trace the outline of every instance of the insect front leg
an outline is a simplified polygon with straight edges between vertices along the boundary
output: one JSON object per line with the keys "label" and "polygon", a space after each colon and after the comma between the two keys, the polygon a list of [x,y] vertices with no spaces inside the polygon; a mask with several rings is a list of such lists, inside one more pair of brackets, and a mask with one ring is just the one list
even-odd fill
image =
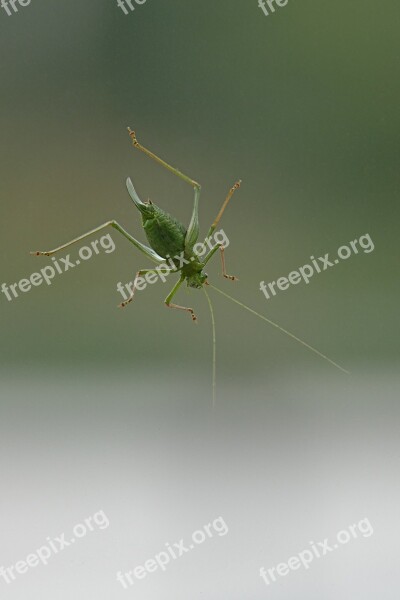
{"label": "insect front leg", "polygon": [[232,275],[228,275],[226,272],[225,258],[224,251],[225,253],[225,248],[222,243],[217,243],[206,256],[204,260],[204,265],[206,265],[218,249],[220,250],[221,259],[222,267],[222,271],[223,277],[232,281],[238,281],[237,277]]}
{"label": "insect front leg", "polygon": [[238,281],[238,279],[237,277],[232,275],[228,275],[226,272],[225,260],[224,251],[225,253],[225,248],[222,244],[220,247],[221,260],[222,266],[222,271],[223,277],[228,279],[232,281]]}
{"label": "insect front leg", "polygon": [[168,308],[171,308],[183,310],[187,312],[191,315],[193,322],[197,322],[197,318],[192,308],[185,307],[175,304],[171,303],[171,301],[174,296],[175,295],[185,279],[185,278],[186,277],[182,276],[181,277],[175,285],[170,293],[166,298],[164,302]]}

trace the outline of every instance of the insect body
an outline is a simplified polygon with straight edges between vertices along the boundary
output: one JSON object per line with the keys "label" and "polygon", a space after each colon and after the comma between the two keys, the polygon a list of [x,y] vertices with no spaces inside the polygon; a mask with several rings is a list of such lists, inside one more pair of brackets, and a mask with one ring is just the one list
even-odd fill
{"label": "insect body", "polygon": [[[172,303],[172,299],[182,284],[186,280],[188,286],[199,289],[208,283],[204,268],[216,251],[220,250],[223,276],[230,280],[235,281],[237,277],[226,274],[223,244],[217,243],[202,260],[194,250],[199,234],[198,208],[201,188],[200,184],[186,176],[177,169],[171,166],[139,143],[134,132],[128,128],[129,134],[135,147],[143,152],[158,163],[191,185],[194,189],[194,203],[191,219],[187,228],[176,219],[150,201],[142,203],[129,177],[126,183],[130,197],[142,215],[142,224],[150,247],[146,246],[134,238],[115,221],[109,221],[77,238],[50,251],[38,251],[30,254],[49,256],[109,226],[113,227],[123,235],[153,262],[165,265],[168,258],[170,267],[163,273],[179,273],[179,280],[165,299],[165,303],[168,307],[188,311],[193,321],[197,320],[193,309]],[[205,241],[212,235],[225,209],[235,190],[241,186],[239,180],[230,190],[216,218],[208,231]],[[139,276],[149,273],[156,273],[156,269],[140,269],[136,274],[133,284],[131,296],[118,306],[124,307],[133,300],[136,288],[136,281]]]}
{"label": "insect body", "polygon": [[[163,267],[163,273],[179,273],[179,279],[165,299],[167,307],[188,311],[193,321],[197,320],[192,308],[180,306],[171,301],[185,280],[189,287],[200,289],[207,285],[246,310],[279,330],[342,371],[349,373],[328,357],[289,331],[209,283],[204,268],[215,253],[220,250],[223,277],[235,281],[237,277],[226,274],[223,243],[216,243],[202,259],[197,253],[195,249],[199,234],[198,210],[201,187],[198,183],[164,161],[138,142],[134,131],[127,129],[135,147],[193,187],[194,191],[194,204],[191,218],[187,229],[176,219],[151,202],[141,202],[129,177],[126,183],[130,197],[141,214],[143,227],[150,246],[146,246],[132,236],[114,220],[109,221],[90,231],[50,251],[37,251],[30,254],[49,256],[110,226],[118,231],[149,259],[158,265],[157,270]],[[241,186],[238,180],[230,190],[218,214],[206,235],[205,242],[208,242],[235,191]],[[136,288],[136,282],[139,276],[149,273],[160,274],[156,269],[142,269],[137,272],[132,287],[131,296],[118,306],[124,307],[133,300]],[[213,329],[213,387],[215,400],[215,328],[214,317],[211,303],[205,288],[204,288],[210,307]],[[169,267],[165,264],[168,258]]]}

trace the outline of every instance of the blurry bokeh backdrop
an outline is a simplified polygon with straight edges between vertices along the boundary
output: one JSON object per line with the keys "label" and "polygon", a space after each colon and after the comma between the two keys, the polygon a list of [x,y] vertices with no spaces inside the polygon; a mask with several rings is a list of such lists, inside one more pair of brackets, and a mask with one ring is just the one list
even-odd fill
{"label": "blurry bokeh backdrop", "polygon": [[[1,105],[0,180],[1,282],[9,286],[52,263],[50,258],[29,256],[31,250],[48,250],[113,218],[144,243],[139,214],[126,192],[125,179],[130,175],[142,200],[149,198],[187,224],[192,210],[193,190],[133,148],[125,128],[133,127],[142,143],[203,185],[200,206],[201,234],[205,235],[232,183],[243,180],[220,224],[230,241],[226,256],[228,270],[240,278],[236,284],[222,279],[218,254],[207,269],[211,282],[301,337],[350,371],[348,376],[211,290],[217,329],[217,407],[211,409],[212,333],[207,301],[202,291],[182,289],[176,300],[197,310],[198,327],[182,312],[165,309],[163,301],[174,281],[149,286],[122,312],[117,282],[129,283],[138,269],[153,265],[113,229],[115,252],[100,254],[10,301],[0,293],[1,359],[0,443],[1,447],[0,566],[14,564],[56,535],[102,508],[110,519],[110,527],[8,585],[0,578],[0,595],[9,598],[120,598],[233,600],[247,598],[398,598],[392,550],[398,525],[399,325],[399,88],[398,69],[400,8],[395,0],[292,1],[266,16],[254,0],[148,0],[126,14],[114,0],[56,2],[34,0],[10,15],[0,6]],[[267,589],[258,572],[262,565],[268,568],[366,516],[375,526],[374,535],[316,563],[310,570],[294,572]],[[117,570],[127,571],[221,514],[229,526],[229,535],[217,539],[125,591],[115,578]],[[267,300],[260,290],[260,281],[271,282],[328,253],[368,233],[375,250],[358,254]],[[60,254],[76,259],[79,245]]]}

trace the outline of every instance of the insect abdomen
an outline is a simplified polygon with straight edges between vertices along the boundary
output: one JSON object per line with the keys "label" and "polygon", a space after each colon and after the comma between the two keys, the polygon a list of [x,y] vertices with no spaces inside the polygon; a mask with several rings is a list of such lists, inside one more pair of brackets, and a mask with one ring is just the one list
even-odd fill
{"label": "insect abdomen", "polygon": [[143,225],[148,242],[156,253],[165,258],[169,255],[172,259],[176,256],[180,256],[184,250],[186,230],[184,226],[176,219],[153,204],[155,210],[150,217],[143,216]]}

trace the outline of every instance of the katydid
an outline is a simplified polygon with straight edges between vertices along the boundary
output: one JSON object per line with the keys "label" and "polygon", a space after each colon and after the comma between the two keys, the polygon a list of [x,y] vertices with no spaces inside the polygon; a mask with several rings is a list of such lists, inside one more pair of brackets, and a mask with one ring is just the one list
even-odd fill
{"label": "katydid", "polygon": [[[221,259],[223,277],[236,282],[236,277],[226,273],[223,243],[216,243],[202,260],[194,249],[199,236],[199,221],[198,214],[201,185],[166,162],[138,142],[135,132],[128,128],[133,146],[194,188],[194,202],[191,218],[187,228],[176,219],[150,201],[142,203],[129,177],[126,182],[128,192],[133,202],[142,215],[142,223],[150,248],[134,238],[113,219],[50,251],[37,251],[30,254],[49,256],[110,226],[114,228],[126,238],[152,262],[165,267],[166,259],[170,257],[170,267],[163,271],[165,274],[179,273],[179,279],[165,299],[166,306],[188,312],[195,323],[197,319],[193,309],[173,303],[172,300],[184,282],[191,288],[204,289],[211,311],[213,330],[213,338],[214,392],[215,390],[215,325],[211,302],[204,286],[209,286],[256,316],[278,329],[339,369],[347,373],[341,366],[293,334],[209,283],[204,268],[215,253],[219,250]],[[205,242],[209,241],[234,193],[241,185],[240,179],[232,186],[206,236]],[[133,300],[136,288],[136,280],[142,275],[149,273],[158,274],[156,269],[139,269],[136,274],[130,297],[118,306],[124,307]]]}
{"label": "katydid", "polygon": [[[205,266],[216,252],[220,250],[223,276],[232,281],[237,281],[236,277],[226,273],[225,265],[224,248],[223,243],[217,243],[202,260],[193,249],[197,242],[199,234],[199,224],[198,211],[201,185],[168,164],[138,142],[134,131],[128,127],[128,131],[134,146],[186,182],[194,188],[194,203],[191,219],[187,228],[176,219],[150,201],[142,202],[139,197],[130,179],[126,181],[127,189],[133,202],[140,212],[142,217],[142,224],[150,247],[146,246],[134,238],[127,232],[114,220],[109,221],[90,231],[50,251],[37,251],[30,254],[49,256],[109,226],[117,230],[153,262],[165,266],[166,259],[170,258],[171,267],[164,270],[163,274],[180,273],[179,279],[164,301],[167,307],[187,311],[191,316],[192,320],[196,322],[197,318],[192,308],[182,306],[172,303],[173,298],[185,280],[189,287],[199,289],[208,284],[207,275],[204,271]],[[233,194],[240,186],[241,182],[237,181],[230,190],[218,214],[210,228],[205,239],[205,243],[214,232],[223,213]],[[156,269],[140,269],[136,274],[130,297],[118,306],[123,308],[133,300],[136,288],[136,280],[142,275],[153,273],[157,274]]]}

